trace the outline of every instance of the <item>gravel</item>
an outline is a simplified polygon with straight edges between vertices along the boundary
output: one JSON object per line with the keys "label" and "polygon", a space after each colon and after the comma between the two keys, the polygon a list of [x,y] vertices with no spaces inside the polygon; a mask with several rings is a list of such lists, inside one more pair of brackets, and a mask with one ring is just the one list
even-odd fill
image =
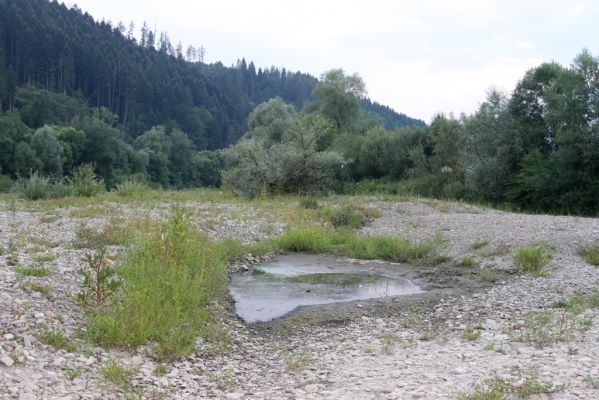
{"label": "gravel", "polygon": [[[383,214],[361,230],[363,234],[400,235],[423,240],[439,234],[445,241],[444,253],[455,260],[469,254],[481,262],[477,268],[513,271],[512,252],[522,245],[544,242],[552,251],[547,276],[518,276],[485,290],[446,298],[418,315],[381,316],[364,307],[362,318],[343,323],[297,327],[297,332],[278,333],[246,326],[225,312],[224,321],[232,342],[225,350],[199,340],[195,355],[166,364],[166,375],[158,374],[151,351],[144,347],[129,351],[99,348],[78,338],[78,329],[85,326],[84,310],[76,300],[83,279],[78,272],[84,251],[70,246],[81,222],[100,229],[114,216],[163,219],[171,209],[169,203],[155,208],[105,204],[106,213],[77,219],[71,206],[50,211],[10,209],[8,204],[0,202],[0,248],[6,249],[0,257],[0,399],[118,399],[133,395],[140,398],[307,399],[449,399],[485,380],[496,376],[519,385],[528,376],[563,389],[551,395],[556,399],[599,399],[599,310],[585,310],[586,328],[573,330],[562,340],[541,348],[520,340],[517,334],[528,311],[544,310],[555,301],[567,299],[577,292],[587,293],[599,287],[599,269],[584,262],[577,252],[581,246],[599,242],[599,219],[556,216],[516,214],[439,201],[381,201],[371,197],[367,206],[379,209]],[[230,236],[247,243],[281,233],[285,224],[251,205],[192,203],[186,204],[199,228],[216,241]],[[112,384],[102,377],[101,367],[112,358],[136,371],[127,390]],[[19,265],[34,266],[36,256],[51,254],[56,258],[43,264],[53,273],[45,277],[19,277],[7,250],[12,242]],[[40,338],[45,331],[61,331],[78,349],[72,352],[45,344]],[[471,342],[463,337],[464,328],[480,329],[480,338]],[[444,326],[431,326],[434,315],[443,315]],[[490,244],[473,251],[473,242],[487,240]],[[31,283],[49,288],[45,294]],[[109,248],[115,254],[122,250],[117,247]]]}

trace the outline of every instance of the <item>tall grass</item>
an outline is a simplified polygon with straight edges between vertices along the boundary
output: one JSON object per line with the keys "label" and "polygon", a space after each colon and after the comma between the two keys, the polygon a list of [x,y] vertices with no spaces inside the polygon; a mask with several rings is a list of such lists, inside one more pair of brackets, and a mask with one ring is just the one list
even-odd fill
{"label": "tall grass", "polygon": [[157,343],[157,353],[164,358],[174,358],[192,353],[197,336],[209,337],[214,333],[217,325],[209,305],[224,296],[226,288],[226,255],[222,248],[214,244],[190,226],[187,214],[180,210],[176,210],[171,220],[137,240],[124,258],[124,262],[117,270],[125,282],[120,299],[105,308],[96,310],[88,315],[88,332],[91,338],[101,344],[111,346],[132,347],[151,342]]}
{"label": "tall grass", "polygon": [[416,263],[437,262],[439,239],[434,239],[421,242],[414,242],[406,238],[396,236],[392,237],[384,236],[359,235],[352,231],[341,229],[333,231],[313,226],[292,228],[275,240],[277,249],[288,251],[302,251],[314,253],[333,253],[348,257],[367,259],[379,259],[396,262]]}

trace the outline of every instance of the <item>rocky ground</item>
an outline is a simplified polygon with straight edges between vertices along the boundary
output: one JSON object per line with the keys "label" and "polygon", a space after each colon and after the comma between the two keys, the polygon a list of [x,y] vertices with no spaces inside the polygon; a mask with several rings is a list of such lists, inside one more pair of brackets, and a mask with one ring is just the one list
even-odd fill
{"label": "rocky ground", "polygon": [[[77,300],[83,277],[79,274],[85,249],[75,247],[81,223],[96,229],[135,218],[162,219],[170,208],[109,203],[82,207],[24,208],[23,203],[0,202],[0,399],[228,398],[232,399],[451,399],[492,379],[521,394],[533,387],[557,399],[599,399],[599,308],[590,308],[575,314],[550,305],[599,288],[599,269],[586,263],[578,254],[579,247],[599,240],[599,219],[516,214],[451,203],[430,201],[381,201],[374,199],[358,199],[383,213],[362,230],[367,234],[398,234],[424,239],[437,235],[445,239],[444,253],[455,261],[469,254],[479,262],[474,268],[491,283],[469,290],[447,291],[408,300],[392,299],[391,313],[384,307],[358,301],[345,306],[355,310],[348,318],[302,322],[297,316],[276,323],[246,326],[224,309],[224,322],[232,342],[226,349],[198,341],[198,353],[178,362],[159,364],[145,347],[130,351],[107,350],[81,340],[81,329],[85,327],[84,309]],[[185,205],[193,210],[199,227],[213,238],[236,237],[246,242],[280,233],[285,225],[274,213],[249,204],[190,203]],[[496,271],[514,272],[513,252],[520,246],[541,241],[551,247],[552,257],[545,276],[502,274]],[[115,385],[106,378],[111,366],[119,365],[123,380]],[[38,266],[48,271],[47,276],[29,276],[23,268]],[[488,241],[483,247],[472,249],[473,243]],[[110,254],[117,255],[123,249],[113,246]]]}

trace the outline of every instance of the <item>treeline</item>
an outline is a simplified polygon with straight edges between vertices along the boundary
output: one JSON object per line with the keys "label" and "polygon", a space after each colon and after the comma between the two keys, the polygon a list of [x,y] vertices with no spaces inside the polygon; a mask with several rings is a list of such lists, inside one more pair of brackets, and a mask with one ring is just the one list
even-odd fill
{"label": "treeline", "polygon": [[335,190],[341,192],[386,191],[435,197],[501,203],[524,210],[587,215],[599,215],[599,59],[584,50],[568,69],[556,63],[546,63],[527,72],[510,96],[492,91],[474,114],[457,118],[440,114],[434,117],[432,127],[415,127],[386,130],[367,118],[359,107],[360,83],[336,69],[325,74],[315,92],[315,100],[298,113],[280,100],[273,100],[258,107],[250,116],[250,129],[238,144],[226,152],[227,171],[224,177],[225,183],[238,193],[251,197],[263,192],[308,192],[316,190]]}
{"label": "treeline", "polygon": [[[69,8],[55,1],[39,0],[0,0],[0,111],[21,109],[17,88],[31,86],[77,98],[97,109],[104,107],[117,116],[118,127],[132,140],[155,125],[163,125],[170,129],[179,129],[187,134],[198,149],[217,149],[233,144],[246,129],[247,116],[256,105],[277,95],[299,108],[309,99],[317,83],[317,79],[310,75],[276,68],[256,68],[254,64],[241,59],[235,66],[226,67],[219,63],[208,65],[204,63],[205,51],[203,47],[173,45],[166,32],[153,32],[145,23],[135,35],[136,27],[132,24],[127,28],[121,23],[97,22],[87,13],[83,14],[77,7]],[[403,118],[386,109],[382,118],[388,124],[422,122]],[[45,114],[31,116],[26,122],[33,129],[50,122]],[[48,104],[35,104],[34,109],[45,109],[47,115],[53,111]]]}

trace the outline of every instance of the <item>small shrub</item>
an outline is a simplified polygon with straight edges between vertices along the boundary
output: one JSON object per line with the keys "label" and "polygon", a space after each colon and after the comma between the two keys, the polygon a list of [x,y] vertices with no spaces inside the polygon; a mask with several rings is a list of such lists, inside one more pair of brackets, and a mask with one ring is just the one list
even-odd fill
{"label": "small shrub", "polygon": [[150,189],[143,183],[138,181],[129,180],[116,185],[116,194],[121,197],[140,197]]}
{"label": "small shrub", "polygon": [[550,257],[545,245],[529,245],[528,246],[524,246],[518,249],[514,255],[514,258],[518,267],[518,273],[531,273],[537,275],[542,274],[544,268],[549,261]]}
{"label": "small shrub", "polygon": [[103,180],[96,177],[93,164],[83,164],[73,170],[71,176],[68,180],[69,185],[72,195],[82,197],[89,197],[94,196],[106,190],[105,184]]}
{"label": "small shrub", "polygon": [[299,202],[300,207],[302,208],[315,210],[319,208],[319,205],[316,199],[312,197],[302,197]]}
{"label": "small shrub", "polygon": [[63,330],[54,330],[56,331],[48,330],[44,330],[37,336],[41,341],[46,344],[59,349],[63,349],[68,352],[73,352],[78,348],[73,344],[72,340],[67,338]]}
{"label": "small shrub", "polygon": [[137,369],[131,368],[121,365],[118,361],[113,358],[111,358],[100,368],[100,372],[104,378],[112,383],[117,386],[126,391],[130,386],[132,377],[138,373]]}
{"label": "small shrub", "polygon": [[45,199],[51,197],[52,184],[50,178],[36,172],[32,172],[28,179],[21,180],[17,183],[16,188],[20,192],[21,196],[28,200],[34,200]]}
{"label": "small shrub", "polygon": [[110,265],[110,261],[106,257],[106,248],[99,248],[96,252],[90,253],[85,253],[83,260],[87,265],[79,271],[85,277],[83,282],[84,290],[80,295],[80,299],[85,302],[92,300],[97,307],[103,306],[108,298],[122,285],[122,280],[120,280],[116,274],[116,270]]}
{"label": "small shrub", "polygon": [[585,259],[585,261],[592,265],[599,266],[599,244],[595,244],[597,245],[590,245],[582,248],[579,252],[581,256]]}

